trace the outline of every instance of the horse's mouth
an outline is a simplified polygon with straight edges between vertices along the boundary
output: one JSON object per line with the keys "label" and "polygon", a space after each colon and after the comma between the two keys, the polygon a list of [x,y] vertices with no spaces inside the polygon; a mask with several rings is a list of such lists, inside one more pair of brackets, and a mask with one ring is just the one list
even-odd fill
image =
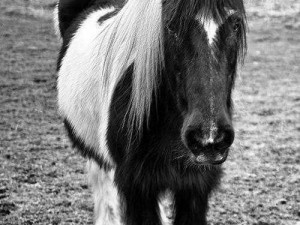
{"label": "horse's mouth", "polygon": [[192,157],[194,162],[197,164],[204,165],[219,165],[225,162],[228,156],[229,150],[229,148],[226,149],[220,152],[219,151],[205,152],[198,154],[200,155],[195,156],[195,155]]}

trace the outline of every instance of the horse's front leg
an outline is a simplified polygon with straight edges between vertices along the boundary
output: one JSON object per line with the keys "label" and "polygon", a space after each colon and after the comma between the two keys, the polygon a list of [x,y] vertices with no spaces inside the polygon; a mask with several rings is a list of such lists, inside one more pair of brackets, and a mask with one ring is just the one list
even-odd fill
{"label": "horse's front leg", "polygon": [[91,159],[88,164],[89,181],[92,187],[94,201],[94,205],[95,225],[122,225],[120,203],[120,197],[115,184],[114,181],[115,170],[113,169],[105,170],[104,168],[100,168],[96,162]]}
{"label": "horse's front leg", "polygon": [[189,191],[191,190],[188,190],[184,191],[180,191],[175,194],[176,215],[174,225],[206,225],[207,223],[206,218],[206,214],[208,206],[208,193],[204,193]]}
{"label": "horse's front leg", "polygon": [[131,168],[135,168],[134,164],[130,164],[125,167],[118,167],[116,174],[115,181],[122,196],[122,201],[123,217],[124,225],[162,225],[159,210],[159,190],[158,190],[152,186],[153,181],[150,181],[154,178],[150,176],[149,173],[144,172],[138,173],[138,171]]}
{"label": "horse's front leg", "polygon": [[146,199],[144,197],[140,196],[138,192],[136,192],[136,194],[131,193],[130,195],[126,194],[125,195],[125,208],[126,206],[125,213],[125,219],[124,221],[126,225],[162,225],[159,214],[158,203],[156,197],[152,196],[148,196],[151,197]]}

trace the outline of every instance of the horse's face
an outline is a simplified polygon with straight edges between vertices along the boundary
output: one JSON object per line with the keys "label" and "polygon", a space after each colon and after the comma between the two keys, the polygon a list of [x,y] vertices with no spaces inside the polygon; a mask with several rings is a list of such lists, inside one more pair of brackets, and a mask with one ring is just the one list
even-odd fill
{"label": "horse's face", "polygon": [[177,50],[172,53],[173,45],[170,52],[175,55],[176,64],[173,68],[172,74],[176,77],[177,103],[180,111],[183,117],[183,122],[181,130],[181,139],[183,143],[188,150],[189,157],[194,162],[202,164],[220,164],[226,160],[229,148],[232,144],[234,139],[234,130],[232,125],[231,92],[233,87],[236,70],[239,42],[243,26],[242,19],[239,15],[233,13],[226,18],[222,23],[217,23],[212,19],[204,19],[198,16],[190,22],[189,26],[185,35],[180,40],[173,32],[167,31],[169,38],[173,38]]}

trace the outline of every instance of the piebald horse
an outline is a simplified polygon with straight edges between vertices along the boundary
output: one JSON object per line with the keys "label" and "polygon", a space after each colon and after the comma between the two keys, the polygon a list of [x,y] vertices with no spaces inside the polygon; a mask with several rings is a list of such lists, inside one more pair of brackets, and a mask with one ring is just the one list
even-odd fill
{"label": "piebald horse", "polygon": [[244,58],[246,47],[246,19],[243,0],[60,0],[55,11],[56,23],[63,41],[58,61],[58,105],[71,141],[88,161],[88,173],[94,196],[95,225],[205,225],[209,194],[218,185],[222,172],[221,164],[225,161],[234,139],[234,131],[232,123],[232,113],[233,107],[231,96],[238,64]]}

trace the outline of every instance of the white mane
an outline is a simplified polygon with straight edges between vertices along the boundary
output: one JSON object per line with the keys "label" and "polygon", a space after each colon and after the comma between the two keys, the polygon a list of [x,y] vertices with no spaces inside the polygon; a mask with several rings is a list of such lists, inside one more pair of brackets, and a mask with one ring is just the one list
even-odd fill
{"label": "white mane", "polygon": [[109,36],[108,43],[102,43],[101,50],[105,49],[106,55],[103,71],[106,82],[105,87],[109,87],[109,82],[114,81],[116,84],[122,77],[132,62],[134,66],[132,80],[132,91],[129,108],[127,113],[130,125],[135,126],[141,132],[144,120],[149,118],[152,97],[156,90],[159,72],[164,63],[162,16],[162,0],[128,0],[125,5],[112,20],[106,31]]}

